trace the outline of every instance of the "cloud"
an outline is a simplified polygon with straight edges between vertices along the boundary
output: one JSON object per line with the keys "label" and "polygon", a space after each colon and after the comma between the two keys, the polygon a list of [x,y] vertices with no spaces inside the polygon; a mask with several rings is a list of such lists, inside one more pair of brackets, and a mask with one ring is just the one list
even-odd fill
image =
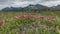
{"label": "cloud", "polygon": [[49,7],[54,6],[60,5],[60,1],[51,1],[47,2],[39,3],[41,4]]}
{"label": "cloud", "polygon": [[53,6],[60,5],[60,0],[0,0],[0,8],[3,8],[8,6],[9,8],[10,6],[17,7],[22,7],[26,6],[30,4],[41,4],[46,6],[50,6],[48,7]]}
{"label": "cloud", "polygon": [[0,5],[3,4],[1,5],[12,4],[17,1],[18,2],[27,2],[25,1],[30,2],[34,2],[38,3],[36,2],[40,3],[50,1],[60,1],[60,0],[0,0]]}
{"label": "cloud", "polygon": [[41,4],[49,7],[53,6],[60,5],[60,0],[20,0],[14,3],[17,5],[22,6],[23,6],[31,4]]}
{"label": "cloud", "polygon": [[0,0],[0,5],[4,5],[11,4],[16,0]]}
{"label": "cloud", "polygon": [[[17,0],[20,1],[39,1],[37,0]],[[42,1],[60,1],[58,0],[39,0]]]}

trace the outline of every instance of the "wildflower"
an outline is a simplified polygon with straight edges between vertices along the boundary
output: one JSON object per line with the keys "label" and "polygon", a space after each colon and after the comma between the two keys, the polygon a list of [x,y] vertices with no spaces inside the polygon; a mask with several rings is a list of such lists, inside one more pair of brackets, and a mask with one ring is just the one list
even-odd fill
{"label": "wildflower", "polygon": [[29,19],[30,18],[34,18],[34,16],[30,15],[26,15],[25,18]]}
{"label": "wildflower", "polygon": [[3,24],[3,21],[0,21],[0,26],[4,25]]}
{"label": "wildflower", "polygon": [[51,21],[55,21],[57,19],[51,19]]}
{"label": "wildflower", "polygon": [[27,27],[24,27],[24,31],[28,30],[27,29]]}
{"label": "wildflower", "polygon": [[14,16],[15,19],[18,19],[18,16]]}
{"label": "wildflower", "polygon": [[56,19],[52,17],[51,17],[49,18],[48,19],[48,20],[53,21],[57,20]]}
{"label": "wildflower", "polygon": [[25,18],[25,16],[20,16],[21,19]]}
{"label": "wildflower", "polygon": [[46,17],[44,16],[40,16],[41,19],[44,19]]}

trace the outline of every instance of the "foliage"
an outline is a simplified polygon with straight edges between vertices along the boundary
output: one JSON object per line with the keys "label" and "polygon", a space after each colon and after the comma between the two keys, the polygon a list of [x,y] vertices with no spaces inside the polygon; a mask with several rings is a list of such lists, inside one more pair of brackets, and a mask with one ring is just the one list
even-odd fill
{"label": "foliage", "polygon": [[[40,13],[27,13],[26,12],[24,13],[24,12],[22,13],[22,12],[16,12],[16,13],[12,12],[10,13],[10,12],[7,12],[7,13],[0,13],[0,34],[60,34],[60,18],[58,17],[58,14],[55,15],[54,12],[52,16],[52,13],[50,12],[51,14],[48,14],[48,12],[45,13],[45,15],[43,14],[43,12]],[[48,15],[50,15],[49,17]],[[42,13],[42,14],[41,14]],[[47,14],[47,15],[46,14]]]}

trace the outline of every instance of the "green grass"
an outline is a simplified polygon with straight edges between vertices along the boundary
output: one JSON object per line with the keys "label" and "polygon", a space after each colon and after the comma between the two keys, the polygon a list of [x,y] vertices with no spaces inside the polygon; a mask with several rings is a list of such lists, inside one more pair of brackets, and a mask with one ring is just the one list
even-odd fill
{"label": "green grass", "polygon": [[[60,11],[44,11],[44,12],[35,13],[35,12],[0,12],[0,20],[2,20],[3,21],[3,25],[2,26],[0,26],[0,34],[60,34]],[[23,22],[21,22],[18,20],[17,22],[14,18],[14,16],[18,16],[18,17],[22,15],[27,15],[27,14],[31,14],[35,16],[45,16],[45,20],[42,21],[37,19],[37,21],[34,21],[33,25],[34,24],[34,26],[32,26],[30,23],[27,24],[27,23],[25,25],[23,25],[25,23],[24,21]],[[46,20],[48,17],[54,17],[57,19],[55,22],[53,22],[54,24],[51,23],[48,20]],[[26,25],[27,30],[25,30],[23,29],[25,26]],[[58,24],[57,26],[54,25]],[[27,22],[28,20],[26,21]],[[24,22],[24,23],[23,22]],[[51,26],[50,26],[51,25]]]}

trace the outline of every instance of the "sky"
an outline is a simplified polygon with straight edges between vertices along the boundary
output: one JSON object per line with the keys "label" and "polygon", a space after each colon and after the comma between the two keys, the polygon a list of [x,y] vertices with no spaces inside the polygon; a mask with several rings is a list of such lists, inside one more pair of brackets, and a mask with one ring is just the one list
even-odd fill
{"label": "sky", "polygon": [[12,7],[10,6],[17,7],[24,7],[29,5],[30,4],[39,4],[44,5],[49,7],[54,6],[60,5],[60,0],[0,0],[0,9],[7,7]]}

